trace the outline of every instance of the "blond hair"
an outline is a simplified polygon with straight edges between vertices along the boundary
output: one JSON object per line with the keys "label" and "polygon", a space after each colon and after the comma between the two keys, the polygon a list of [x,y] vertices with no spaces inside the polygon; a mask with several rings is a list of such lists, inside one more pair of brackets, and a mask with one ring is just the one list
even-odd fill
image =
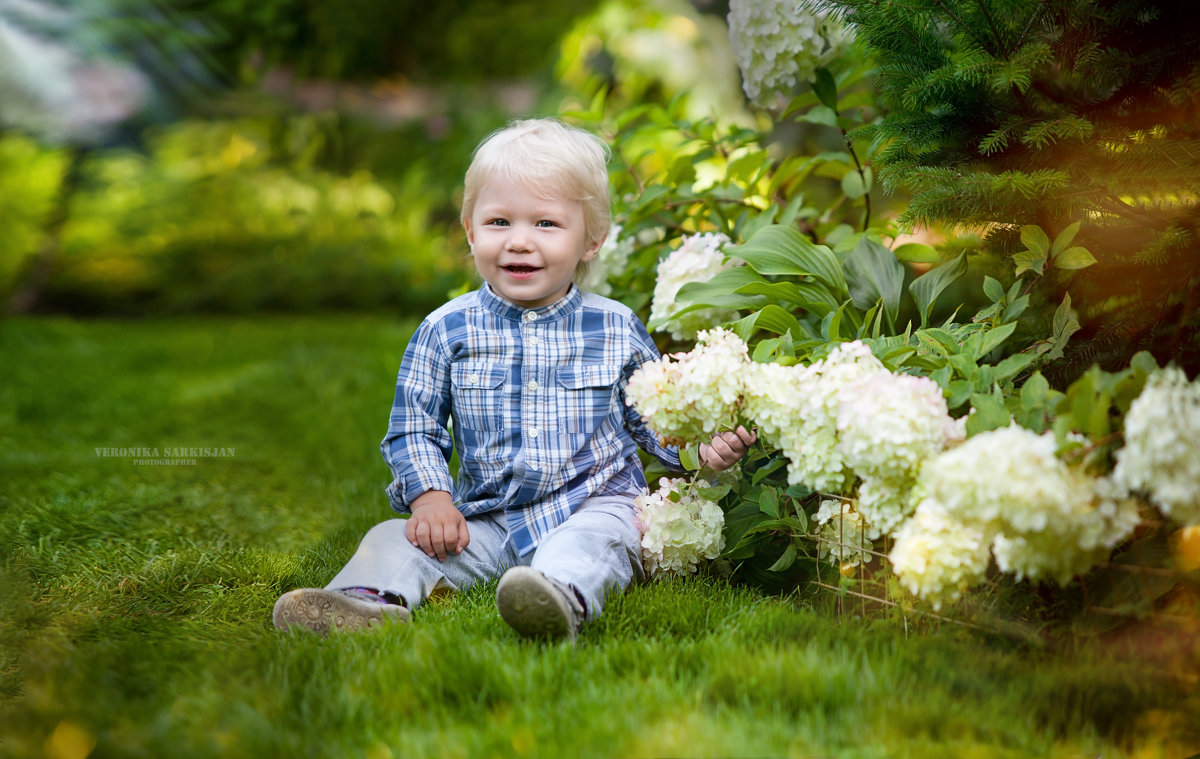
{"label": "blond hair", "polygon": [[[465,227],[469,223],[481,187],[492,177],[500,176],[521,185],[546,198],[565,198],[579,202],[583,210],[586,240],[589,246],[598,243],[608,234],[611,223],[610,195],[607,163],[610,153],[608,146],[597,136],[553,118],[513,120],[492,133],[478,145],[466,174],[461,219]],[[586,264],[580,264],[579,273],[586,271]]]}

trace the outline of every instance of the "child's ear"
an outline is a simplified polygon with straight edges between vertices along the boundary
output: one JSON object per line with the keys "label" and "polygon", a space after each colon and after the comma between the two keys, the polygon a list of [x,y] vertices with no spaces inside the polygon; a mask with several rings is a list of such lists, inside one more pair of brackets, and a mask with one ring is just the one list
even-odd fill
{"label": "child's ear", "polygon": [[595,258],[601,248],[608,237],[607,233],[600,237],[597,241],[590,243],[581,258],[581,262],[588,262]]}
{"label": "child's ear", "polygon": [[473,238],[473,229],[472,231],[470,220],[463,221],[463,226],[466,233],[466,238],[469,246],[473,248],[474,241]]}

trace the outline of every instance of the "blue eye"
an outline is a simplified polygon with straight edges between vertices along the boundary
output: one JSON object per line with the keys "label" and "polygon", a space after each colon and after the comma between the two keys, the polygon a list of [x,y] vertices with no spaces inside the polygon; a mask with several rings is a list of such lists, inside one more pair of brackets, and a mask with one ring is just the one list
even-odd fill
{"label": "blue eye", "polygon": [[549,220],[542,220],[537,223],[537,226],[545,228],[549,227],[553,227],[557,226],[556,222]]}
{"label": "blue eye", "polygon": [[491,220],[487,222],[488,225],[499,226],[507,226],[509,222],[505,219],[501,218],[497,218]]}

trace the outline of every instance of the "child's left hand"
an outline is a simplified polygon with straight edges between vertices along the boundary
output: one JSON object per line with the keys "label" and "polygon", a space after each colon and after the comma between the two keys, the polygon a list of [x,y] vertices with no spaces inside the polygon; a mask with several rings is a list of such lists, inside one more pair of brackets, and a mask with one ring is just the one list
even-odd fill
{"label": "child's left hand", "polygon": [[713,437],[711,444],[700,444],[698,451],[699,459],[702,467],[707,467],[713,471],[720,472],[732,466],[745,455],[749,448],[757,439],[756,433],[749,431],[743,426],[739,426],[736,431],[724,431]]}

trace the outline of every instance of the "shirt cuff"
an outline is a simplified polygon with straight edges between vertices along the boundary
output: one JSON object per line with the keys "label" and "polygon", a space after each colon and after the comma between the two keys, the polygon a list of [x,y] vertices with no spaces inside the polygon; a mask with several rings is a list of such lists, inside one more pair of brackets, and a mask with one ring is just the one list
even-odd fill
{"label": "shirt cuff", "polygon": [[425,472],[413,470],[408,472],[399,474],[395,480],[387,486],[385,490],[391,506],[396,512],[403,514],[411,513],[410,504],[422,494],[431,490],[442,490],[454,494],[454,486],[447,473],[443,472]]}

